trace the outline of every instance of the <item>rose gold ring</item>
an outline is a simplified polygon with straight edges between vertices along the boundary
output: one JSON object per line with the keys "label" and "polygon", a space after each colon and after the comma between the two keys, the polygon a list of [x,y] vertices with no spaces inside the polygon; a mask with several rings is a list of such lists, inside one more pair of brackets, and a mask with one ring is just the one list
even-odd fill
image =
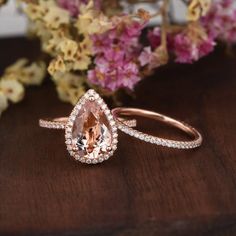
{"label": "rose gold ring", "polygon": [[[91,89],[82,97],[73,109],[69,117],[63,117],[52,119],[40,119],[38,124],[42,127],[52,129],[65,129],[65,141],[69,154],[75,159],[83,163],[94,164],[102,162],[112,156],[117,147],[118,139],[117,127],[110,110],[109,109],[104,101],[95,91]],[[129,127],[136,126],[136,120],[122,120]]]}
{"label": "rose gold ring", "polygon": [[[184,123],[164,115],[160,114],[156,112],[140,109],[134,108],[116,108],[111,111],[117,124],[118,129],[129,135],[144,141],[154,144],[173,148],[182,149],[190,149],[198,147],[202,144],[202,137],[200,133],[194,128]],[[173,126],[183,131],[189,135],[193,139],[189,141],[179,141],[168,139],[166,139],[147,134],[134,129],[126,125],[120,118],[122,116],[139,116],[160,121],[168,125]]]}

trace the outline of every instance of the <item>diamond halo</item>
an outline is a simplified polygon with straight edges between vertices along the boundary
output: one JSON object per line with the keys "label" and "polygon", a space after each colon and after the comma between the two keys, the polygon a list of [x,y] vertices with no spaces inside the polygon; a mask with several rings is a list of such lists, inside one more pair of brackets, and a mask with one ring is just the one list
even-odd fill
{"label": "diamond halo", "polygon": [[[67,123],[65,127],[65,142],[69,153],[74,159],[79,161],[83,163],[91,164],[95,164],[100,163],[112,156],[114,152],[117,148],[118,138],[116,123],[111,112],[102,98],[94,90],[90,89],[86,93],[79,101],[74,108],[71,113],[68,119]],[[80,132],[76,131],[77,128]],[[76,125],[79,127],[78,129]],[[78,136],[74,137],[78,134]]]}

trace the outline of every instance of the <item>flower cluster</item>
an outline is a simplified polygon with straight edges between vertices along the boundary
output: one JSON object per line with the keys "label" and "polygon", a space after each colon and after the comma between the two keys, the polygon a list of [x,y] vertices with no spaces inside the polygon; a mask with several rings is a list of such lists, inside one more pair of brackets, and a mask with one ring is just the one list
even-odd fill
{"label": "flower cluster", "polygon": [[[73,104],[82,96],[88,87],[95,87],[100,93],[113,94],[120,89],[133,90],[138,82],[157,68],[173,60],[178,63],[192,63],[212,52],[218,41],[225,41],[230,44],[236,43],[236,7],[233,0],[182,0],[186,7],[186,21],[180,24],[172,19],[171,8],[171,0],[159,0],[154,14],[140,8],[136,13],[126,11],[133,8],[130,6],[139,0],[126,1],[110,0],[18,0],[25,3],[21,7],[30,20],[29,33],[38,37],[41,42],[42,51],[48,54],[51,60],[48,66],[48,71],[54,81],[60,99]],[[21,85],[39,84],[42,80],[45,73],[43,64],[35,63],[31,65],[23,60],[7,69],[0,82],[0,111],[5,108],[8,100],[15,102],[21,99],[24,89]],[[163,21],[152,29],[145,30],[152,18],[159,17]],[[35,76],[28,77],[24,75],[33,71]],[[156,0],[149,0],[148,2],[156,3]],[[0,5],[6,2],[5,0],[0,1]],[[11,85],[13,89],[5,89]],[[145,39],[145,32],[148,33]],[[15,69],[14,73],[10,72]]]}
{"label": "flower cluster", "polygon": [[[34,24],[33,32],[41,38],[43,50],[51,55],[53,59],[48,68],[50,74],[55,77],[59,74],[75,73],[78,78],[78,85],[83,86],[95,86],[106,91],[114,92],[121,88],[133,89],[136,84],[146,75],[151,73],[155,69],[169,62],[169,58],[173,58],[177,63],[191,63],[212,52],[218,39],[224,39],[231,42],[235,42],[235,11],[232,6],[232,0],[218,0],[214,2],[210,0],[193,0],[185,1],[187,5],[187,18],[186,25],[169,24],[168,14],[169,0],[163,0],[156,14],[152,15],[141,8],[136,14],[128,14],[120,13],[119,15],[107,17],[101,10],[103,3],[98,0],[91,1],[85,0],[78,0],[66,1],[68,0],[46,1],[40,0],[32,3],[28,3],[25,11]],[[149,20],[157,15],[161,15],[163,23],[147,33],[150,45],[143,46],[140,42],[140,37]],[[83,83],[79,81],[84,70],[87,74],[87,80],[83,78]]]}
{"label": "flower cluster", "polygon": [[206,29],[207,32],[210,37],[223,41],[230,43],[235,43],[236,41],[236,12],[235,1],[231,0],[216,0],[216,1],[212,6],[210,10],[206,16],[201,18],[201,22],[202,26]]}
{"label": "flower cluster", "polygon": [[[217,45],[217,41],[220,40],[230,43],[236,43],[236,9],[232,0],[216,0],[215,2],[200,0],[194,0],[190,2],[188,9],[187,17],[189,21],[187,25],[183,27],[170,29],[167,33],[166,40],[167,49],[168,53],[174,56],[176,62],[181,63],[192,63],[207,55],[214,50],[215,45]],[[151,31],[149,31],[148,36],[150,44],[154,49],[161,45],[161,31],[160,27],[156,27]],[[149,49],[149,54],[152,53]]]}
{"label": "flower cluster", "polygon": [[44,62],[40,61],[29,64],[28,60],[24,58],[17,60],[13,65],[7,67],[3,75],[0,79],[0,115],[8,107],[9,101],[13,103],[17,103],[21,101],[24,96],[25,90],[24,86],[35,85],[40,85],[45,77],[46,71],[46,66]]}
{"label": "flower cluster", "polygon": [[190,21],[196,21],[203,16],[205,16],[207,15],[209,10],[211,6],[212,0],[193,0],[189,2],[187,14],[187,20]]}
{"label": "flower cluster", "polygon": [[95,84],[107,90],[114,91],[120,88],[124,88],[133,89],[134,85],[140,80],[140,73],[137,58],[140,54],[141,50],[141,46],[139,42],[139,38],[144,27],[146,22],[142,20],[135,20],[128,16],[125,16],[119,19],[115,18],[112,19],[112,28],[104,33],[102,34],[95,34],[91,36],[93,44],[93,51],[95,58],[94,63],[96,67],[88,71],[88,80],[93,84]]}
{"label": "flower cluster", "polygon": [[[175,62],[182,63],[192,63],[197,60],[213,51],[215,44],[214,38],[210,37],[199,23],[193,22],[187,26],[184,30],[178,31],[175,33],[171,32],[167,37],[167,48],[168,52],[175,56]],[[158,28],[149,32],[149,39],[152,46],[154,49],[160,45],[160,33]]]}

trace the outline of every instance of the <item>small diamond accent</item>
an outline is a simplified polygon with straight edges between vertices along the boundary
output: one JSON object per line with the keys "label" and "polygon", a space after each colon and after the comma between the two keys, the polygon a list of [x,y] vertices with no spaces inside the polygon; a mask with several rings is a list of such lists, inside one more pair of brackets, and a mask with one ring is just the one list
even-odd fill
{"label": "small diamond accent", "polygon": [[[202,138],[201,134],[192,127],[188,125],[184,124],[186,126],[193,132],[195,132],[195,133],[197,137],[195,140],[191,141],[178,141],[166,139],[161,138],[146,134],[132,128],[130,127],[132,126],[127,124],[129,123],[115,116],[115,120],[117,124],[118,129],[119,129],[123,132],[138,139],[154,144],[167,147],[181,149],[188,149],[195,148],[200,146],[202,142]],[[132,122],[134,123],[136,127],[136,121]]]}

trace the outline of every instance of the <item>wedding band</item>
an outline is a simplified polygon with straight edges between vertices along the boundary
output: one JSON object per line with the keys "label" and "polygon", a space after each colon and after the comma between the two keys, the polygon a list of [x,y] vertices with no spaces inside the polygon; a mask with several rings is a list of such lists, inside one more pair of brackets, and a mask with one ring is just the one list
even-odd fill
{"label": "wedding band", "polygon": [[[182,149],[192,149],[198,147],[202,144],[202,137],[200,133],[196,129],[185,123],[174,119],[159,113],[151,111],[141,109],[133,108],[127,108],[119,107],[121,108],[116,108],[111,111],[117,124],[118,129],[129,135],[141,140],[154,144],[173,148]],[[156,120],[164,123],[168,125],[173,126],[183,131],[189,135],[193,140],[187,141],[180,141],[162,138],[147,134],[139,131],[127,126],[120,118],[120,116],[138,116]]]}

